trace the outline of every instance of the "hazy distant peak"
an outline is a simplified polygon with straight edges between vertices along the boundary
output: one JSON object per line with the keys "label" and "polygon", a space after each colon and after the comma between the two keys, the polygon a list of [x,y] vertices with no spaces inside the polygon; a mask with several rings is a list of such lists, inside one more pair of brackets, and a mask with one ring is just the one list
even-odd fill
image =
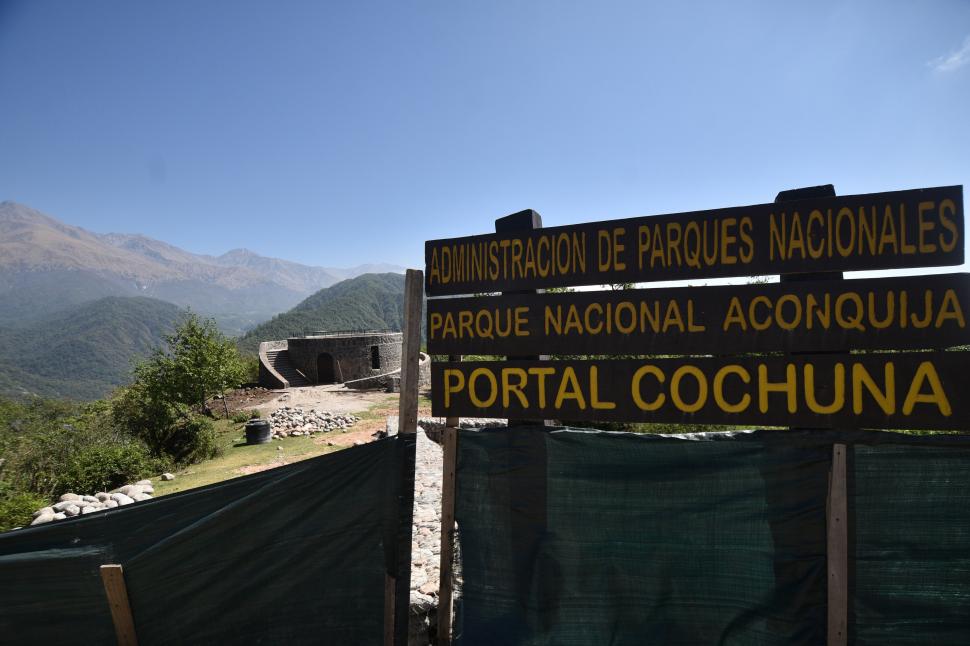
{"label": "hazy distant peak", "polygon": [[[34,209],[11,201],[0,202],[0,274],[0,288],[14,284],[12,276],[28,272],[84,271],[92,273],[115,284],[132,286],[117,288],[121,295],[128,295],[133,287],[145,295],[162,297],[180,305],[205,305],[224,311],[252,313],[264,306],[280,311],[270,301],[285,300],[287,306],[298,299],[341,280],[372,271],[400,271],[397,267],[381,264],[344,269],[317,267],[260,255],[248,249],[237,248],[218,256],[196,254],[142,234],[109,233],[101,235],[61,222]],[[254,307],[250,300],[256,292],[262,295],[258,300],[264,304]],[[98,287],[94,292],[101,294],[106,290]]]}
{"label": "hazy distant peak", "polygon": [[37,210],[25,205],[12,201],[4,201],[0,203],[0,219],[7,222],[16,221],[27,223],[33,223],[44,224],[50,226],[58,225],[63,226],[59,221]]}
{"label": "hazy distant peak", "polygon": [[218,258],[226,259],[233,258],[246,258],[260,256],[255,252],[245,248],[234,248],[218,256]]}
{"label": "hazy distant peak", "polygon": [[[81,228],[66,224],[31,207],[11,201],[0,202],[0,243],[22,243],[26,241],[42,241],[53,246],[58,238],[63,241],[65,237],[89,246],[97,237]],[[0,257],[0,265],[8,263],[11,259]],[[9,249],[2,250],[9,254]]]}
{"label": "hazy distant peak", "polygon": [[209,258],[191,253],[165,242],[140,234],[128,234],[111,233],[98,236],[100,239],[115,247],[127,250],[167,266],[176,265],[192,265],[200,263],[210,263]]}

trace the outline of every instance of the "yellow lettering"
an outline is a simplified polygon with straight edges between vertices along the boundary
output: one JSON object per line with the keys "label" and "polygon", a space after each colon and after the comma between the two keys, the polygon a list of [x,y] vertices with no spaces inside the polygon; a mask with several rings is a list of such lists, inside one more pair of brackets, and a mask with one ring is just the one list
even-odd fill
{"label": "yellow lettering", "polygon": [[952,214],[956,214],[956,207],[953,201],[949,199],[946,199],[941,202],[939,209],[939,214],[940,222],[945,229],[950,232],[949,240],[945,241],[942,233],[939,238],[940,248],[945,252],[949,253],[956,247],[959,240],[959,231],[955,222],[946,215],[946,210]]}
{"label": "yellow lettering", "polygon": [[632,397],[635,403],[641,410],[648,411],[653,411],[659,409],[663,404],[665,400],[665,396],[662,392],[658,394],[654,401],[648,402],[643,400],[640,384],[645,375],[653,375],[661,385],[665,380],[665,375],[659,368],[653,365],[646,365],[641,367],[634,373],[631,384],[632,393]]}
{"label": "yellow lettering", "polygon": [[739,299],[736,297],[732,297],[729,303],[728,309],[722,327],[726,332],[732,324],[737,324],[743,332],[747,330],[747,325]]}
{"label": "yellow lettering", "polygon": [[[929,360],[920,363],[902,407],[902,414],[907,415],[912,414],[914,406],[918,403],[936,404],[941,414],[948,417],[952,414],[952,410],[934,366]],[[921,392],[924,381],[928,384],[931,392],[927,393]]]}
{"label": "yellow lettering", "polygon": [[625,229],[621,227],[613,229],[613,267],[615,271],[621,271],[626,269],[626,264],[620,260],[620,256],[625,249],[625,245],[620,242],[621,237],[625,234]]}
{"label": "yellow lettering", "polygon": [[[681,411],[691,413],[698,411],[705,405],[708,394],[708,386],[706,378],[702,371],[695,366],[689,365],[684,365],[676,369],[672,377],[670,387],[670,393],[671,399],[676,407]],[[688,374],[695,378],[698,384],[698,394],[697,398],[693,403],[689,404],[683,401],[680,391],[680,383],[684,376]]]}
{"label": "yellow lettering", "polygon": [[759,408],[762,413],[768,413],[768,394],[772,392],[779,392],[787,394],[787,409],[790,414],[794,414],[797,410],[797,402],[796,393],[797,381],[796,368],[794,364],[789,363],[786,367],[786,379],[782,382],[768,382],[767,366],[763,364],[759,364],[758,368],[759,376]]}
{"label": "yellow lettering", "polygon": [[[490,369],[484,368],[477,368],[473,370],[468,379],[468,393],[471,403],[476,407],[482,409],[488,408],[496,401],[498,394],[498,386],[496,378]],[[476,385],[478,378],[484,376],[489,383],[490,389],[490,395],[484,400],[480,399],[477,392]]]}
{"label": "yellow lettering", "polygon": [[840,362],[834,368],[833,387],[834,391],[832,403],[827,405],[822,405],[817,401],[815,388],[814,365],[810,363],[804,364],[804,383],[806,404],[811,411],[818,414],[832,414],[842,409],[845,403],[845,366]]}
{"label": "yellow lettering", "polygon": [[918,228],[919,232],[918,243],[920,253],[932,253],[936,251],[936,244],[926,241],[926,234],[932,232],[935,228],[935,223],[924,221],[924,215],[927,211],[931,211],[935,207],[935,203],[931,201],[923,201],[918,204]]}
{"label": "yellow lettering", "polygon": [[752,299],[751,303],[749,305],[749,320],[750,318],[752,328],[759,331],[767,329],[771,323],[771,316],[769,311],[767,316],[759,323],[756,319],[756,307],[761,303],[770,309],[771,303],[767,296],[759,295]]}
{"label": "yellow lettering", "polygon": [[[523,391],[528,379],[526,371],[520,368],[505,368],[501,370],[502,378],[502,402],[504,408],[508,408],[510,404],[510,395],[514,394],[523,408],[528,408],[528,399]],[[518,384],[511,383],[511,376],[518,377]]]}
{"label": "yellow lettering", "polygon": [[944,321],[950,319],[955,320],[960,328],[965,328],[965,321],[959,301],[953,289],[947,289],[944,296],[935,324],[936,329],[942,327]]}
{"label": "yellow lettering", "polygon": [[595,365],[590,367],[590,404],[591,408],[599,410],[608,410],[616,408],[616,402],[602,401],[599,400],[598,380],[598,369]]}
{"label": "yellow lettering", "polygon": [[540,409],[546,409],[546,377],[555,374],[555,369],[551,367],[532,367],[527,370],[528,374],[536,376],[538,382],[537,386],[538,400],[538,405]]}
{"label": "yellow lettering", "polygon": [[554,406],[557,410],[561,408],[564,401],[568,399],[575,400],[578,408],[585,411],[586,405],[585,400],[573,367],[568,366],[563,370],[563,375],[556,398]]}
{"label": "yellow lettering", "polygon": [[719,408],[725,412],[730,413],[740,413],[747,409],[751,401],[751,396],[745,392],[737,404],[732,404],[725,399],[723,389],[723,383],[727,376],[733,374],[738,375],[745,384],[750,383],[751,377],[747,370],[741,366],[732,364],[722,367],[715,375],[713,382],[713,393],[715,401]]}
{"label": "yellow lettering", "polygon": [[885,415],[892,415],[895,411],[895,379],[894,364],[889,360],[884,366],[884,388],[882,392],[871,376],[862,364],[857,363],[852,365],[853,414],[860,415],[863,411],[863,385],[879,406]]}
{"label": "yellow lettering", "polygon": [[[465,382],[464,375],[460,369],[445,369],[443,374],[444,388],[444,405],[446,409],[450,408],[452,393],[458,393],[464,388]],[[452,383],[451,379],[453,377],[458,379]]]}

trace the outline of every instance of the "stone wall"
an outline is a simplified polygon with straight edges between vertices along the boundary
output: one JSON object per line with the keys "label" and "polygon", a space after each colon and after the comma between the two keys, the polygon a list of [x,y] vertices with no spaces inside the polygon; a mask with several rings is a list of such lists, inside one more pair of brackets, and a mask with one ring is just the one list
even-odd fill
{"label": "stone wall", "polygon": [[[333,360],[333,379],[329,383],[341,383],[381,375],[399,369],[401,364],[401,353],[402,333],[382,333],[338,334],[289,339],[287,345],[290,363],[304,374],[313,383],[328,383],[329,375],[323,375],[323,382],[318,371],[318,358],[323,354],[329,354]],[[376,347],[377,368],[373,362]]]}
{"label": "stone wall", "polygon": [[[381,389],[391,392],[400,392],[400,380],[401,368],[396,370],[362,379],[349,381],[344,383],[345,387],[358,390]],[[419,361],[418,384],[419,388],[430,386],[430,356],[424,353],[419,353]]]}
{"label": "stone wall", "polygon": [[287,340],[281,341],[273,341],[261,342],[258,349],[259,363],[259,371],[258,382],[265,387],[274,389],[281,388],[286,388],[290,385],[285,378],[273,369],[267,353],[277,351],[287,351]]}

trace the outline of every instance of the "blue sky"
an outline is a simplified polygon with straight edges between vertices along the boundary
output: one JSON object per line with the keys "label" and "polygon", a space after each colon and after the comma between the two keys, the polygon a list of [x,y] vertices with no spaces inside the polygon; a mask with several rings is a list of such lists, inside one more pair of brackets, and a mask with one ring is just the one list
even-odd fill
{"label": "blue sky", "polygon": [[0,2],[0,200],[12,199],[97,232],[140,232],[197,252],[218,254],[236,246],[313,265],[342,266],[381,261],[420,267],[425,239],[490,232],[495,218],[528,207],[540,211],[546,226],[771,201],[779,190],[831,182],[841,194],[970,183],[970,2],[594,2],[160,2]]}

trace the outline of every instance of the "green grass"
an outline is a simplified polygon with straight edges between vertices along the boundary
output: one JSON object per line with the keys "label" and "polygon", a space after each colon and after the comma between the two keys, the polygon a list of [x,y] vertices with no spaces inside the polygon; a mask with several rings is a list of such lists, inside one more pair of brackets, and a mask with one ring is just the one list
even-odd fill
{"label": "green grass", "polygon": [[[341,438],[356,427],[333,431],[312,438],[304,436],[275,439],[266,444],[246,445],[244,425],[225,420],[218,420],[215,425],[224,446],[222,455],[201,463],[192,465],[173,474],[177,477],[171,481],[163,481],[158,477],[152,479],[156,497],[187,490],[245,475],[239,471],[245,467],[280,466],[341,450],[350,446],[351,442],[342,442]],[[327,441],[333,442],[334,446],[327,446]]]}
{"label": "green grass", "polygon": [[[360,418],[360,422],[349,429],[336,430],[314,437],[290,437],[259,445],[245,445],[244,424],[219,419],[215,425],[223,451],[221,455],[211,460],[190,466],[175,473],[175,480],[165,482],[158,477],[152,478],[156,497],[179,492],[223,481],[244,475],[238,471],[245,467],[280,466],[348,448],[353,442],[344,438],[348,433],[360,430],[366,425],[383,427],[383,422],[387,416],[397,414],[398,395],[389,395],[366,410],[353,413]],[[430,407],[430,401],[425,395],[419,398],[419,407]],[[326,446],[327,441],[332,442],[335,446]]]}

